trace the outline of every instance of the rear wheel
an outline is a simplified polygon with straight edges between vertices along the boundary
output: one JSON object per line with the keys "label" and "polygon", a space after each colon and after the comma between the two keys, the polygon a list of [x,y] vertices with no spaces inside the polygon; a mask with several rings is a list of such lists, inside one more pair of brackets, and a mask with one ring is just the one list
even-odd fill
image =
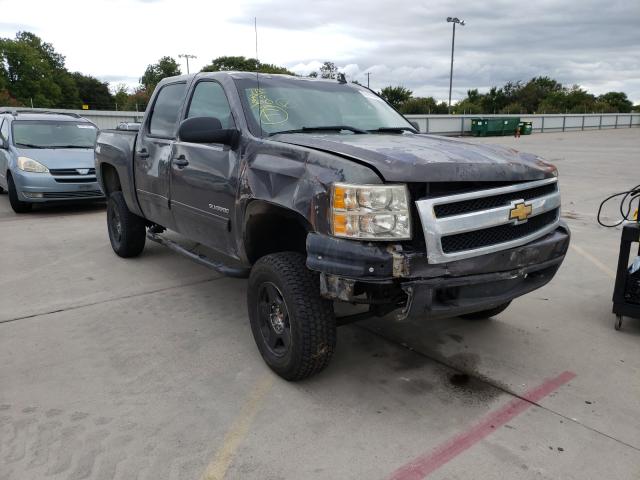
{"label": "rear wheel", "polygon": [[501,313],[508,308],[511,302],[510,301],[493,308],[477,312],[460,315],[460,317],[465,319],[472,320],[486,319],[492,317],[496,316]]}
{"label": "rear wheel", "polygon": [[29,213],[32,209],[32,203],[24,202],[19,199],[18,193],[14,182],[11,176],[9,175],[7,176],[8,190],[10,204],[15,213]]}
{"label": "rear wheel", "polygon": [[123,195],[121,191],[115,191],[109,195],[107,207],[107,215],[108,231],[111,245],[115,253],[120,256],[125,258],[138,256],[144,248],[146,236],[146,230],[144,220],[138,216],[129,211]]}
{"label": "rear wheel", "polygon": [[319,372],[327,366],[335,348],[336,340],[336,323],[331,302],[320,297],[319,276],[305,266],[305,256],[296,252],[283,252],[269,255],[262,258],[253,266],[248,283],[248,306],[252,332],[260,353],[269,367],[282,378],[292,381],[304,379]]}

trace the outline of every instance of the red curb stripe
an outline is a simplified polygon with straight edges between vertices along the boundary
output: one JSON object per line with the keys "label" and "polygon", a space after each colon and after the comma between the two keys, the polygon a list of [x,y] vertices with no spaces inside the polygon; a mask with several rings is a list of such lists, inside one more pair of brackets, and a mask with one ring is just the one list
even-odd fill
{"label": "red curb stripe", "polygon": [[519,398],[515,398],[499,409],[486,415],[481,421],[468,430],[457,435],[443,443],[434,450],[424,454],[398,469],[390,476],[388,480],[421,480],[475,444],[554,391],[574,378],[576,374],[568,370],[559,375],[546,381],[539,386],[526,392]]}

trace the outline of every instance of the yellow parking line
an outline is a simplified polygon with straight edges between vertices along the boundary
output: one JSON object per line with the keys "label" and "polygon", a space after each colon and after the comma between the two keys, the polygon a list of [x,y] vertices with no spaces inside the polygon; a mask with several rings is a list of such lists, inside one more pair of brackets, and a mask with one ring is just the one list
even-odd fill
{"label": "yellow parking line", "polygon": [[571,242],[570,246],[572,250],[573,250],[588,260],[592,263],[599,269],[612,279],[616,279],[616,274],[614,270],[611,269],[603,263],[598,259],[580,247]]}
{"label": "yellow parking line", "polygon": [[200,480],[223,480],[232,461],[236,451],[248,433],[251,424],[260,407],[261,402],[272,387],[274,382],[274,375],[268,372],[258,381],[249,395],[245,403],[233,424],[225,436],[223,444],[217,453],[215,458],[210,462]]}

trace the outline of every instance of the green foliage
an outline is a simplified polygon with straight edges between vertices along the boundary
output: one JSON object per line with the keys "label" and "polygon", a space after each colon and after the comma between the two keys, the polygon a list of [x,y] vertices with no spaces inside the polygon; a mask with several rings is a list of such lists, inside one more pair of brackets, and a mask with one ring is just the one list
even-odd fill
{"label": "green foliage", "polygon": [[625,113],[631,112],[633,105],[631,101],[627,97],[626,93],[622,92],[609,92],[598,97],[598,101],[606,103],[612,107],[616,112]]}
{"label": "green foliage", "polygon": [[610,92],[597,97],[576,85],[567,88],[555,80],[548,77],[534,77],[526,83],[518,82],[509,82],[500,88],[492,87],[486,94],[481,94],[476,90],[468,90],[466,98],[456,104],[454,109],[455,113],[469,112],[474,113],[518,113],[522,114],[543,113],[578,113],[601,112],[630,112],[632,104],[623,92]]}
{"label": "green foliage", "polygon": [[399,86],[388,86],[383,88],[380,92],[380,96],[382,97],[395,108],[398,109],[402,106],[403,103],[409,100],[412,96],[413,92],[405,87]]}
{"label": "green foliage", "polygon": [[439,105],[433,97],[412,97],[402,103],[398,109],[401,114],[436,114],[447,113],[447,107],[446,103],[442,102]]}
{"label": "green foliage", "polygon": [[152,92],[155,87],[163,78],[180,75],[181,73],[180,67],[177,61],[173,58],[168,56],[164,56],[155,64],[148,65],[140,81],[140,82],[148,92]]}
{"label": "green foliage", "polygon": [[95,77],[83,75],[79,72],[76,72],[71,75],[76,86],[82,103],[88,105],[90,109],[115,109],[115,104],[114,98],[110,93],[108,84],[99,80]]}
{"label": "green foliage", "polygon": [[320,77],[326,79],[335,79],[338,73],[338,69],[334,63],[326,61],[320,68]]}
{"label": "green foliage", "polygon": [[215,59],[209,64],[202,68],[202,72],[227,71],[248,71],[253,72],[258,71],[261,73],[279,74],[296,75],[284,67],[280,67],[272,64],[267,64],[260,62],[254,58],[247,58],[243,56],[223,56]]}

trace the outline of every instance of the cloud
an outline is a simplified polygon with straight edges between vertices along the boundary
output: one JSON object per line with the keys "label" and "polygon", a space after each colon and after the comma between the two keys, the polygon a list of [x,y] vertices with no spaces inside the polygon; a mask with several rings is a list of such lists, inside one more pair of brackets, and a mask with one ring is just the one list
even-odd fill
{"label": "cloud", "polygon": [[430,95],[441,101],[448,97],[452,25],[446,22],[446,16],[457,16],[466,21],[466,26],[456,28],[453,99],[464,98],[468,89],[477,88],[482,91],[510,80],[527,80],[534,76],[550,76],[567,85],[579,84],[598,95],[612,89],[625,91],[635,103],[640,103],[640,0],[572,0],[539,0],[532,2],[505,0],[485,0],[481,2],[393,0],[236,0],[222,9],[219,2],[204,0],[92,0],[92,11],[99,15],[86,17],[86,0],[66,0],[64,10],[57,3],[44,0],[7,0],[3,2],[3,13],[0,34],[11,37],[19,30],[33,31],[65,56],[69,70],[83,72],[111,82],[135,85],[147,66],[165,55],[195,54],[198,58],[190,62],[193,72],[221,55],[255,56],[254,17],[258,20],[259,58],[264,62],[282,65],[302,74],[317,70],[323,61],[334,61],[349,78],[365,83],[369,71],[372,88],[379,89],[388,85],[403,85],[419,95]]}
{"label": "cloud", "polygon": [[[454,98],[464,97],[467,89],[476,88],[483,90],[510,80],[527,80],[534,76],[551,76],[568,85],[581,84],[598,95],[613,88],[627,92],[636,102],[640,102],[640,90],[637,80],[640,76],[640,1],[610,0],[604,6],[601,1],[589,0],[569,2],[561,0],[540,0],[536,2],[514,2],[510,0],[488,0],[473,3],[452,1],[431,2],[367,0],[328,0],[302,3],[298,0],[250,0],[242,4],[242,11],[232,19],[239,21],[249,15],[256,15],[260,27],[272,31],[287,31],[293,44],[311,35],[327,38],[324,55],[290,59],[286,65],[300,73],[307,73],[310,67],[326,60],[333,61],[359,82],[371,71],[372,87],[380,88],[388,84],[403,85],[422,95],[432,95],[441,100],[448,96],[452,25],[446,22],[446,17],[454,15],[466,21],[465,27],[457,26],[454,71]],[[337,44],[332,37],[341,34],[345,40]]]}

